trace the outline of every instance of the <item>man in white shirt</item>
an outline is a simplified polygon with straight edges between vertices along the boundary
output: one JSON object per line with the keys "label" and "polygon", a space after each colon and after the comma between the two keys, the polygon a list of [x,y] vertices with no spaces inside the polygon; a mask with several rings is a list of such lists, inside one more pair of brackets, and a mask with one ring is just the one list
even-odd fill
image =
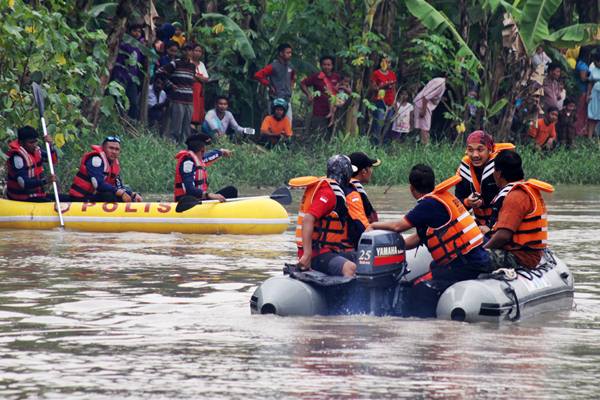
{"label": "man in white shirt", "polygon": [[240,127],[233,115],[228,109],[228,98],[224,96],[219,96],[216,100],[214,109],[209,110],[202,125],[202,132],[212,137],[225,135],[230,128],[236,133],[253,135],[256,131],[252,128],[248,128]]}

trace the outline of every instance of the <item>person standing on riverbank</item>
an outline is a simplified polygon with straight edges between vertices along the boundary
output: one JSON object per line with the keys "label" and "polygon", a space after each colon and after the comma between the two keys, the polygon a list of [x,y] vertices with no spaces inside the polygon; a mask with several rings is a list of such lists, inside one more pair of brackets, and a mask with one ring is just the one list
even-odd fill
{"label": "person standing on riverbank", "polygon": [[393,114],[392,110],[396,97],[397,75],[389,69],[390,65],[389,57],[385,56],[381,58],[378,69],[373,72],[370,78],[370,83],[372,91],[374,92],[373,101],[376,108],[373,112],[373,132],[376,138],[382,139],[387,132],[382,132],[389,117]]}
{"label": "person standing on riverbank", "polygon": [[191,53],[192,45],[185,44],[182,57],[163,66],[157,71],[157,75],[165,78],[167,82],[166,87],[168,91],[169,105],[169,134],[178,143],[183,142],[190,134],[191,124],[193,109],[193,86],[196,80],[196,65],[191,60]]}
{"label": "person standing on riverbank", "polygon": [[185,196],[191,196],[201,200],[217,200],[222,203],[228,198],[234,198],[238,196],[238,192],[235,187],[229,186],[222,189],[215,193],[209,193],[208,173],[206,167],[215,162],[222,157],[228,157],[233,153],[226,149],[219,149],[206,152],[206,145],[211,144],[211,139],[208,135],[202,134],[195,134],[186,139],[187,150],[180,151],[175,157],[177,161],[175,172],[174,201],[178,202]]}
{"label": "person standing on riverbank", "polygon": [[561,68],[559,64],[551,63],[548,67],[548,73],[543,82],[543,91],[544,93],[541,102],[544,109],[551,107],[557,108],[559,112],[562,108],[562,104],[564,100],[563,95],[563,85],[560,81],[561,73]]}
{"label": "person standing on riverbank", "polygon": [[292,47],[286,43],[278,45],[277,52],[277,58],[273,62],[257,72],[254,77],[257,80],[264,86],[268,87],[270,101],[269,102],[269,114],[272,114],[272,104],[275,99],[280,98],[284,99],[288,104],[286,114],[291,124],[292,120],[292,114],[291,101],[293,85],[295,81],[296,73],[290,62],[292,57]]}
{"label": "person standing on riverbank", "polygon": [[381,166],[381,160],[377,159],[371,159],[368,155],[363,152],[356,152],[349,155],[353,168],[357,169],[353,173],[351,183],[359,193],[362,199],[365,214],[369,222],[370,223],[378,221],[378,217],[377,213],[369,199],[366,191],[363,185],[367,184],[370,182],[373,172],[373,167]]}
{"label": "person standing on riverbank", "polygon": [[124,87],[126,95],[129,101],[129,105],[128,116],[133,119],[138,119],[140,110],[140,100],[141,88],[144,77],[142,70],[145,58],[140,47],[145,45],[143,35],[143,24],[133,24],[129,26],[128,33],[136,43],[135,46],[124,41],[119,45],[119,52],[112,73],[112,77]]}
{"label": "person standing on riverbank", "polygon": [[467,138],[466,145],[466,154],[461,161],[457,170],[457,174],[463,179],[455,186],[455,195],[468,210],[472,210],[477,222],[481,226],[488,225],[492,213],[491,202],[498,193],[499,189],[493,177],[494,167],[494,159],[501,150],[514,149],[514,145],[510,143],[501,143],[495,144],[492,136],[481,130],[473,131]]}
{"label": "person standing on riverbank", "polygon": [[439,77],[431,80],[415,97],[413,101],[415,124],[415,128],[420,130],[420,135],[421,143],[427,145],[429,142],[432,116],[433,112],[439,104],[446,90],[446,77]]}
{"label": "person standing on riverbank", "polygon": [[[331,97],[337,95],[337,87],[341,77],[335,72],[333,72],[334,64],[334,58],[331,56],[323,56],[320,60],[321,71],[313,74],[301,81],[301,89],[307,97],[309,103],[312,104],[312,113],[308,130],[309,136],[328,137],[330,134],[329,128],[332,117]],[[315,96],[308,90],[311,88],[318,92]]]}
{"label": "person standing on riverbank", "polygon": [[483,246],[489,253],[493,268],[513,268],[524,267],[532,269],[537,266],[547,245],[548,233],[548,226],[546,206],[540,191],[551,192],[555,189],[549,184],[536,180],[524,181],[524,176],[521,157],[515,151],[502,151],[495,159],[494,179],[501,190],[492,203],[494,211],[492,218],[491,239]]}
{"label": "person standing on riverbank", "polygon": [[[54,201],[54,197],[46,193],[45,186],[57,180],[53,174],[47,180],[44,175],[44,161],[48,161],[48,155],[46,151],[41,149],[38,145],[39,134],[32,126],[25,126],[18,129],[17,139],[9,143],[9,149],[6,155],[7,159],[6,164],[7,175],[6,182],[7,186],[6,189],[7,198],[11,200],[35,202],[50,202]],[[52,161],[55,165],[58,160],[51,136],[48,135],[43,139],[50,144]]]}
{"label": "person standing on riverbank", "polygon": [[456,282],[476,278],[480,273],[490,272],[489,257],[482,247],[484,235],[462,203],[448,191],[462,179],[458,176],[454,176],[436,186],[434,172],[431,167],[418,163],[410,171],[409,178],[411,195],[417,200],[417,205],[400,220],[373,223],[367,230],[382,229],[402,233],[415,227],[416,233],[404,238],[406,249],[413,249],[425,243],[432,256],[431,271],[417,280],[411,289],[409,305],[410,315],[424,318],[436,316],[436,304],[444,290]]}
{"label": "person standing on riverbank", "polygon": [[123,184],[120,175],[120,171],[119,158],[121,150],[121,139],[116,136],[108,136],[103,141],[101,146],[92,145],[92,151],[85,154],[82,159],[79,170],[75,176],[69,192],[72,201],[91,202],[142,202],[142,197],[137,193],[133,192]]}
{"label": "person standing on riverbank", "polygon": [[192,124],[199,125],[204,121],[205,115],[204,86],[209,80],[209,76],[205,65],[202,60],[204,53],[203,47],[198,44],[194,44],[191,50],[191,55],[190,59],[196,66],[195,77],[195,81],[193,85],[193,103]]}

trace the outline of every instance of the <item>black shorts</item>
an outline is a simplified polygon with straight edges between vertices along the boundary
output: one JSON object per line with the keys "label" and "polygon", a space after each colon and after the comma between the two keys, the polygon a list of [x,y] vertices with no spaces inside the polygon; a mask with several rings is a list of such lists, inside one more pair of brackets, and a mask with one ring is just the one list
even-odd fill
{"label": "black shorts", "polygon": [[343,265],[348,261],[356,262],[356,253],[352,252],[338,253],[332,251],[318,255],[311,260],[311,268],[317,271],[334,276],[343,276]]}

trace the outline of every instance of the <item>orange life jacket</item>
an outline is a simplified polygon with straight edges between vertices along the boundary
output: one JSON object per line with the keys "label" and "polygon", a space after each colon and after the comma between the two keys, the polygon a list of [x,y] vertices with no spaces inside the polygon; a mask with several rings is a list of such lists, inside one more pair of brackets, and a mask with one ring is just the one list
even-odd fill
{"label": "orange life jacket", "polygon": [[[470,183],[472,192],[477,192],[481,194],[483,199],[493,199],[499,190],[495,184],[493,176],[495,164],[494,159],[501,151],[514,149],[515,145],[511,143],[496,143],[490,155],[488,161],[484,164],[481,176],[481,182],[478,178],[473,164],[468,156],[463,157],[456,173]],[[491,203],[487,204],[485,200],[481,207],[472,210],[479,225],[489,225],[492,212]],[[494,193],[484,193],[484,190],[490,187],[498,190]],[[494,182],[494,185],[486,185],[488,181]]]}
{"label": "orange life jacket", "polygon": [[495,231],[495,227],[498,215],[502,207],[504,200],[509,193],[516,188],[520,188],[528,194],[534,206],[533,210],[524,217],[517,229],[513,234],[511,243],[505,248],[508,250],[539,250],[547,248],[548,230],[547,209],[540,191],[549,192],[554,192],[553,186],[547,183],[532,178],[527,181],[512,182],[503,187],[492,203],[494,211],[493,216],[494,227],[491,231]]}
{"label": "orange life jacket", "polygon": [[378,217],[377,213],[370,202],[366,191],[361,183],[358,179],[353,178],[350,182],[354,187],[359,194],[360,194],[361,200],[363,204],[364,213],[367,218],[369,223],[378,222]]}
{"label": "orange life jacket", "polygon": [[197,157],[195,153],[189,150],[181,150],[175,157],[177,160],[175,175],[174,196],[176,202],[180,200],[180,198],[186,194],[186,190],[183,182],[183,178],[180,172],[181,164],[185,161],[190,159],[194,162],[195,168],[194,183],[195,187],[201,189],[204,193],[208,191],[208,176],[205,163],[202,159]]}
{"label": "orange life jacket", "polygon": [[95,145],[91,145],[92,151],[85,154],[82,159],[79,170],[75,176],[73,182],[69,191],[69,195],[74,198],[83,199],[87,198],[96,194],[97,190],[92,183],[92,181],[86,166],[86,162],[92,157],[97,156],[101,158],[103,165],[104,181],[109,184],[115,186],[120,172],[119,160],[116,160],[111,164],[108,159],[101,146]]}
{"label": "orange life jacket", "polygon": [[42,180],[44,171],[42,154],[40,148],[36,147],[34,153],[30,154],[25,148],[21,146],[18,140],[14,140],[8,144],[10,145],[7,154],[8,159],[7,164],[7,198],[19,201],[26,201],[30,199],[47,197],[42,185],[31,188],[23,188],[18,182],[18,177],[12,161],[13,156],[18,155],[24,160],[24,165],[27,169],[27,174],[29,178]]}
{"label": "orange life jacket", "polygon": [[[350,241],[348,235],[348,210],[346,206],[347,199],[342,188],[334,180],[326,178],[308,177],[293,178],[289,182],[290,186],[295,187],[306,187],[304,194],[301,201],[296,228],[296,241],[299,252],[303,252],[302,231],[303,218],[312,204],[315,194],[322,185],[328,185],[333,191],[336,196],[336,204],[334,209],[331,213],[315,222],[312,238],[313,248],[317,250],[326,249],[338,252],[344,252],[352,250],[354,246]],[[359,192],[353,191],[350,195],[360,198]]]}
{"label": "orange life jacket", "polygon": [[441,183],[430,193],[422,198],[433,198],[444,205],[450,216],[448,222],[437,228],[433,228],[429,227],[426,232],[426,245],[430,252],[434,261],[439,265],[446,265],[461,255],[465,255],[475,248],[483,244],[483,235],[476,223],[475,220],[460,201],[460,200],[448,191],[453,186],[460,182],[461,178],[456,175]]}

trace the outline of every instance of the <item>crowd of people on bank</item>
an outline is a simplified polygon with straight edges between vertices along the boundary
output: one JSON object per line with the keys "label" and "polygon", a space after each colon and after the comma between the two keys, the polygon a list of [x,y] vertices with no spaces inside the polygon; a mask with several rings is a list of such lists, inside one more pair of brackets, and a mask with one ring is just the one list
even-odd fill
{"label": "crowd of people on bank", "polygon": [[[226,134],[255,134],[255,129],[251,127],[241,128],[229,110],[229,98],[218,96],[213,106],[205,104],[204,87],[211,79],[203,61],[205,54],[202,45],[188,38],[179,22],[162,24],[157,31],[157,37],[151,47],[152,59],[146,60],[150,65],[150,82],[147,104],[140,105],[140,95],[144,74],[140,67],[145,60],[140,48],[132,44],[133,39],[144,43],[142,25],[130,25],[128,32],[132,39],[123,42],[111,78],[122,85],[129,100],[128,116],[137,119],[142,107],[147,107],[149,124],[158,126],[160,133],[182,144],[195,130],[213,137]],[[533,94],[529,99],[517,99],[513,131],[523,130],[538,149],[552,150],[558,143],[570,148],[576,136],[592,137],[600,128],[600,49],[589,46],[567,50],[565,56],[571,71],[565,71],[561,63],[552,60],[540,45],[531,60],[533,71],[530,81]],[[446,76],[439,76],[431,80],[413,96],[400,84],[397,74],[392,70],[390,58],[383,56],[370,76],[368,99],[372,103],[370,133],[382,143],[404,140],[415,129],[422,144],[429,143],[433,114],[446,93]],[[297,73],[291,61],[294,49],[285,43],[278,46],[275,60],[254,74],[254,79],[268,90],[269,107],[260,126],[260,142],[270,147],[293,136],[292,96],[297,78]],[[336,59],[326,54],[319,61],[319,71],[304,78],[299,83],[308,103],[312,106],[306,129],[311,136],[330,138],[333,132],[336,119],[345,112],[353,91],[351,76],[335,71]],[[478,86],[474,84],[467,96],[475,101],[479,96]],[[573,75],[576,87],[569,89],[566,84],[566,77]],[[477,115],[477,106],[468,103],[469,116]]]}

